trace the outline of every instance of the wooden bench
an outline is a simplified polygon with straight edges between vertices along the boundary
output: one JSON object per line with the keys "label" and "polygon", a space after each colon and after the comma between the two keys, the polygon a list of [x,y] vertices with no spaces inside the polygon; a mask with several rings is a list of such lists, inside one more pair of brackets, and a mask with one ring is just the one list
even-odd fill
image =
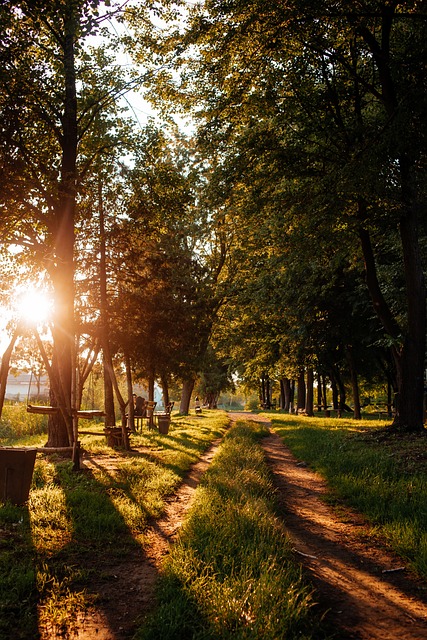
{"label": "wooden bench", "polygon": [[[60,408],[55,406],[35,405],[29,404],[26,408],[27,412],[36,414],[53,415],[57,414],[60,410]],[[105,417],[105,412],[101,410],[78,410],[73,412],[77,417],[85,419],[91,419],[95,417]]]}

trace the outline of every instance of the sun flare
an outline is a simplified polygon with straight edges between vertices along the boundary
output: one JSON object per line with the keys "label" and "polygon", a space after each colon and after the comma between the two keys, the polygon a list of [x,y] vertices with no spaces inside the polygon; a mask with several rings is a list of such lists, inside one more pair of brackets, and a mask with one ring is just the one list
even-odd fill
{"label": "sun flare", "polygon": [[21,320],[27,324],[38,326],[49,321],[52,312],[52,301],[47,293],[41,289],[33,288],[18,292],[16,302],[16,311]]}

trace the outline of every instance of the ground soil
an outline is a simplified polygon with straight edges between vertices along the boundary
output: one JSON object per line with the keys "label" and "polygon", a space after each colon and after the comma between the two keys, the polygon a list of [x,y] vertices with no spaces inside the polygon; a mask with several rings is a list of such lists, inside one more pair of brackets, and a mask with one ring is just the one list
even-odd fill
{"label": "ground soil", "polygon": [[[336,510],[326,504],[327,487],[321,477],[309,469],[303,462],[295,459],[273,431],[263,441],[266,458],[273,472],[281,516],[292,541],[294,552],[308,579],[315,587],[314,605],[338,640],[427,640],[427,588],[412,575],[402,560],[387,551],[378,543],[372,544],[372,536],[368,536],[368,526],[361,516],[346,509]],[[68,637],[80,640],[123,640],[131,638],[138,622],[155,605],[154,588],[161,564],[176,536],[201,476],[209,465],[219,445],[216,441],[199,462],[195,464],[178,491],[168,502],[164,516],[150,525],[150,544],[147,553],[136,550],[132,556],[103,567],[96,584],[91,585],[99,595],[95,608],[69,625]],[[232,420],[244,418],[265,421],[265,417],[252,414],[229,413]],[[42,640],[60,637],[51,629],[43,631]],[[84,465],[103,464],[107,462],[85,460]]]}

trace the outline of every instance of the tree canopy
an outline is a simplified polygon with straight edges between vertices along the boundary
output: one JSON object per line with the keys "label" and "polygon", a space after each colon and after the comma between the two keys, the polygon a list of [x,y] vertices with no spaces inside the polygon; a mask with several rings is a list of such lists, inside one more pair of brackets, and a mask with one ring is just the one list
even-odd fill
{"label": "tree canopy", "polygon": [[[160,382],[166,397],[169,385],[179,380],[185,390],[180,410],[187,411],[195,379],[213,402],[233,371],[255,386],[262,379],[297,379],[304,370],[328,377],[331,385],[351,384],[356,405],[358,375],[369,381],[383,374],[395,393],[395,426],[408,431],[422,430],[426,325],[424,270],[426,178],[426,19],[421,3],[371,0],[328,2],[297,0],[269,5],[258,0],[207,0],[203,3],[163,2],[110,7],[108,2],[64,0],[46,9],[40,1],[2,3],[0,127],[0,212],[4,254],[28,270],[45,276],[54,294],[53,351],[45,363],[51,375],[52,400],[61,410],[61,417],[50,430],[49,443],[70,444],[75,441],[73,378],[79,350],[99,354],[136,379]],[[140,86],[157,110],[162,123],[135,127],[120,99],[129,89]],[[125,34],[109,48],[106,31],[99,47],[92,40],[110,15],[126,24]],[[125,47],[135,64],[126,73],[117,61],[117,47]],[[179,132],[171,116],[176,113],[193,118],[191,131]],[[10,245],[20,248],[11,258]]]}

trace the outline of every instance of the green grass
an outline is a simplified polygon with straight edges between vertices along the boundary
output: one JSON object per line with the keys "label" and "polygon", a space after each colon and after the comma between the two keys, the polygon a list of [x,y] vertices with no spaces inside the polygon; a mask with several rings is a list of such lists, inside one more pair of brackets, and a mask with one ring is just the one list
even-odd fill
{"label": "green grass", "polygon": [[18,445],[20,442],[27,445],[35,445],[46,442],[47,426],[47,415],[31,414],[26,411],[26,406],[23,402],[18,404],[5,404],[2,411],[2,416],[0,422],[0,442],[1,446],[9,446]]}
{"label": "green grass", "polygon": [[258,439],[266,434],[265,426],[238,424],[228,434],[196,491],[194,504],[180,534],[179,542],[173,547],[160,583],[158,610],[136,635],[139,640],[163,639],[239,639],[260,638],[273,640],[316,637],[316,624],[311,615],[311,590],[304,584],[299,569],[294,563],[289,541],[280,520],[276,517],[273,485]]}
{"label": "green grass", "polygon": [[372,526],[371,535],[379,536],[409,564],[421,577],[427,578],[427,436],[386,436],[383,421],[357,421],[346,419],[323,419],[271,414],[274,428],[299,459],[303,460],[325,477],[331,490],[331,499],[347,504],[365,515]]}
{"label": "green grass", "polygon": [[[110,466],[104,469],[100,466],[77,473],[73,473],[71,461],[52,456],[46,457],[38,453],[28,505],[21,507],[0,503],[0,638],[37,638],[39,626],[54,625],[58,634],[71,627],[73,615],[92,604],[96,595],[91,590],[91,574],[94,562],[98,567],[112,558],[124,558],[138,545],[147,545],[145,534],[149,518],[161,515],[165,505],[165,497],[173,493],[189,468],[209,446],[212,441],[223,434],[229,422],[223,412],[205,412],[202,417],[173,417],[170,434],[166,436],[152,430],[132,438],[132,445],[144,447],[143,452],[115,450],[106,447],[104,438],[92,436],[83,437],[83,446],[94,455],[108,458]],[[13,440],[16,445],[34,444],[34,437],[20,435]],[[99,425],[92,428],[99,431]]]}

